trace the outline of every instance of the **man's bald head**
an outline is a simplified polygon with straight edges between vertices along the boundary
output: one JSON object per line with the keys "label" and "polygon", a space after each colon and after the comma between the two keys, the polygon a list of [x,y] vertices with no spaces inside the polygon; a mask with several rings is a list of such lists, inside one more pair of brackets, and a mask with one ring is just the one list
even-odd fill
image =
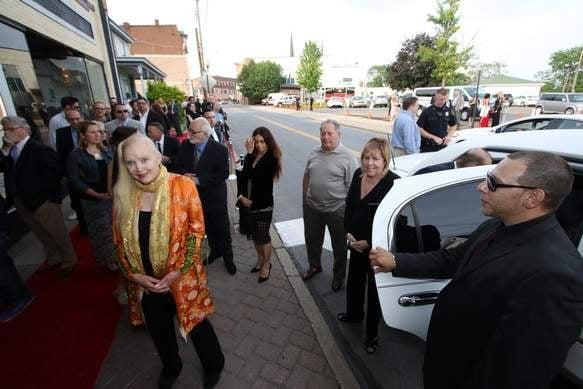
{"label": "man's bald head", "polygon": [[492,164],[492,159],[490,155],[486,150],[479,148],[475,148],[469,150],[463,154],[455,160],[457,168],[461,168],[479,166],[488,165]]}

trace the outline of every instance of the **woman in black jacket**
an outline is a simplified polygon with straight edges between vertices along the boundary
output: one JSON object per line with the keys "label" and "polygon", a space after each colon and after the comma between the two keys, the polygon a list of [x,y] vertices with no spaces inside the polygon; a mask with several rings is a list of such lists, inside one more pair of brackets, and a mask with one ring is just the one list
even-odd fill
{"label": "woman in black jacket", "polygon": [[273,212],[273,183],[280,177],[282,168],[281,159],[281,151],[269,129],[262,127],[257,127],[251,137],[246,140],[245,145],[248,153],[244,160],[244,167],[240,177],[242,181],[242,193],[239,197],[239,203],[249,209],[251,217],[251,234],[254,241],[258,257],[257,265],[250,272],[259,272],[258,283],[264,282],[269,278],[271,267],[270,260],[272,248],[269,231]]}
{"label": "woman in black jacket", "polygon": [[365,284],[368,295],[367,304],[366,337],[365,350],[369,353],[374,353],[378,345],[378,325],[381,315],[381,309],[375,281],[374,272],[370,266],[368,257],[372,242],[372,225],[374,216],[379,204],[393,185],[393,180],[399,177],[389,171],[390,152],[387,140],[380,138],[373,138],[366,143],[361,154],[361,167],[355,172],[347,195],[344,221],[350,257],[346,295],[347,300],[346,312],[336,315],[339,320],[345,322],[360,322],[365,317],[363,308],[365,292]]}

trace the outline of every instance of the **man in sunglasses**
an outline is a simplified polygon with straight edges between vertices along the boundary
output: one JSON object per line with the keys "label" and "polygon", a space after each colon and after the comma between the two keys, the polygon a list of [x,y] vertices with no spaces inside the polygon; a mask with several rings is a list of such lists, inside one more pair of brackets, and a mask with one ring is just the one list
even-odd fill
{"label": "man in sunglasses", "polygon": [[440,388],[548,388],[552,379],[559,373],[569,349],[577,338],[583,324],[583,260],[557,221],[554,213],[572,189],[573,175],[568,164],[561,158],[547,152],[518,152],[510,155],[498,164],[478,186],[482,212],[492,218],[477,228],[465,242],[453,248],[418,254],[392,253],[379,248],[370,251],[370,261],[376,272],[391,272],[398,277],[437,279],[452,279],[440,293],[434,308],[428,330],[424,366],[425,389]]}
{"label": "man in sunglasses", "polygon": [[117,128],[123,126],[130,127],[138,129],[139,133],[145,134],[145,130],[141,122],[137,120],[131,119],[129,116],[129,110],[127,106],[120,103],[116,103],[113,108],[113,114],[115,119],[106,123],[105,126],[109,138]]}
{"label": "man in sunglasses", "polygon": [[76,110],[80,112],[80,106],[79,101],[76,97],[70,96],[66,96],[61,98],[60,104],[62,111],[55,115],[50,119],[48,127],[49,143],[52,148],[56,150],[56,130],[63,127],[69,126],[69,123],[65,116],[65,112],[72,109]]}

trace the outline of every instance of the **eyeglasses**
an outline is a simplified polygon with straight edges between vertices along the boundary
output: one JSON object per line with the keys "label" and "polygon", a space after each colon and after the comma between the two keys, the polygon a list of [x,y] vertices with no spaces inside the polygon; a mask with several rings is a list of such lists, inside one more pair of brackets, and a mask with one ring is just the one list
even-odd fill
{"label": "eyeglasses", "polygon": [[208,115],[206,116],[203,117],[207,119],[215,118],[215,115]]}
{"label": "eyeglasses", "polygon": [[119,114],[123,113],[127,113],[130,111],[126,110],[121,110],[123,111],[117,111],[115,112]]}
{"label": "eyeglasses", "polygon": [[80,105],[75,105],[71,108],[78,110],[80,109]]}
{"label": "eyeglasses", "polygon": [[486,175],[486,181],[489,191],[494,192],[499,188],[513,188],[534,189],[538,189],[530,186],[516,185],[500,183],[497,180],[489,171]]}

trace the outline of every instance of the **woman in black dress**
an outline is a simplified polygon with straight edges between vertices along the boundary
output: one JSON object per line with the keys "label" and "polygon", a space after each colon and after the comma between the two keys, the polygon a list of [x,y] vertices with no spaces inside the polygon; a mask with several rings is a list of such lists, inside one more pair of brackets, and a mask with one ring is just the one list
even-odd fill
{"label": "woman in black dress", "polygon": [[251,216],[251,233],[258,256],[258,260],[256,265],[250,272],[259,272],[258,283],[266,282],[269,277],[271,268],[270,262],[272,247],[269,231],[273,212],[273,183],[280,177],[282,168],[281,163],[281,151],[269,129],[259,126],[253,133],[251,137],[246,140],[245,145],[248,153],[244,160],[244,167],[240,177],[242,181],[242,193],[239,197],[239,203],[248,208]]}
{"label": "woman in black dress", "polygon": [[366,337],[365,348],[368,353],[374,353],[378,345],[378,325],[381,315],[381,309],[377,292],[374,273],[369,263],[368,255],[371,248],[373,218],[380,203],[392,186],[394,179],[399,177],[389,171],[390,152],[387,140],[380,138],[373,138],[366,143],[361,154],[361,167],[354,174],[346,200],[345,221],[346,236],[350,255],[346,295],[347,299],[346,312],[336,315],[339,320],[345,322],[360,322],[365,317],[363,308],[365,293],[365,284],[368,295],[367,304]]}

